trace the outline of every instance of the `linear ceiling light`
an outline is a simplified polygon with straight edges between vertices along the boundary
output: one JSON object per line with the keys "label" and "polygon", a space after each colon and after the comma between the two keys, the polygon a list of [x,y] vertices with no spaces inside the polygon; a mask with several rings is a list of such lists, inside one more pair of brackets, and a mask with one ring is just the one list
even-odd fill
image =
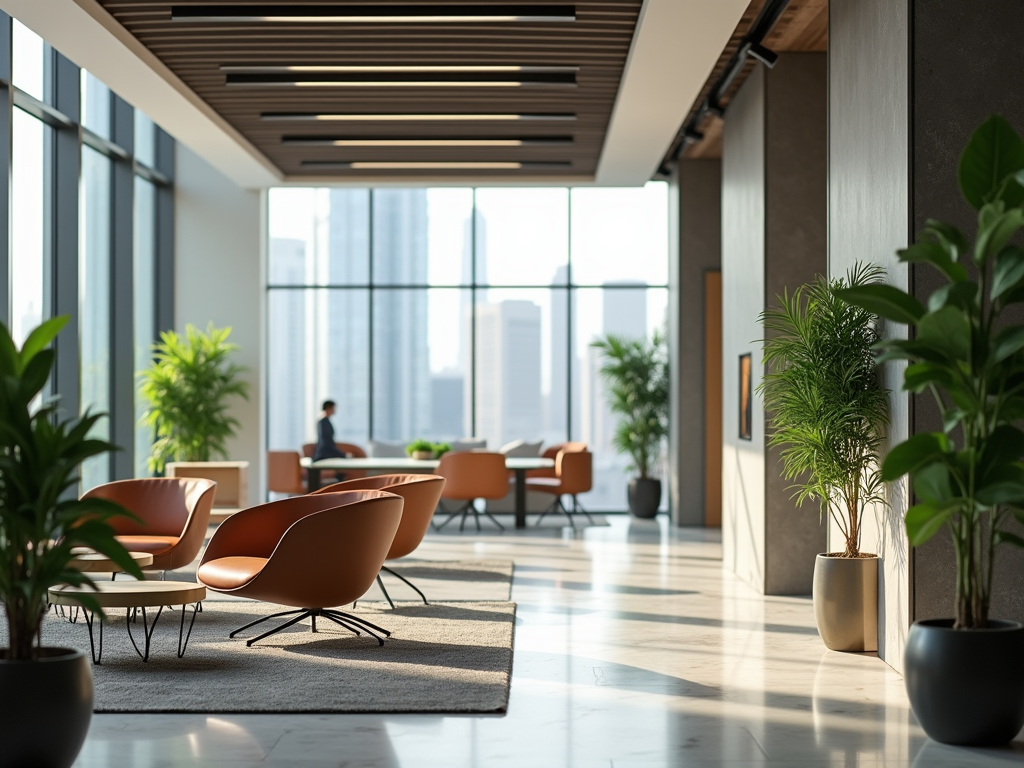
{"label": "linear ceiling light", "polygon": [[259,73],[227,73],[226,86],[291,87],[506,87],[539,86],[576,87],[576,76],[574,71],[505,72],[479,71],[460,72],[446,71],[348,71],[344,72],[281,72]]}
{"label": "linear ceiling light", "polygon": [[245,5],[176,5],[171,7],[171,20],[182,22],[227,23],[245,22],[250,23],[268,22],[277,23],[499,23],[522,22],[574,22],[577,18],[575,5],[507,4],[496,5],[474,4],[385,4],[319,5],[278,3]]}
{"label": "linear ceiling light", "polygon": [[295,121],[299,122],[310,121],[339,122],[378,122],[463,121],[467,122],[504,121],[576,121],[576,114],[519,114],[515,113],[499,114],[390,114],[368,113],[262,113],[260,119],[270,121]]}
{"label": "linear ceiling light", "polygon": [[220,70],[226,73],[268,74],[293,73],[554,73],[569,74],[578,72],[580,68],[576,66],[530,66],[508,65],[318,65],[221,65]]}
{"label": "linear ceiling light", "polygon": [[281,139],[283,144],[293,146],[377,147],[508,147],[569,145],[573,143],[573,137],[467,138],[462,137],[452,138],[435,138],[413,137],[382,138],[346,137],[341,138],[323,137],[302,137],[286,136]]}
{"label": "linear ceiling light", "polygon": [[466,161],[407,162],[377,161],[356,161],[346,162],[336,161],[302,161],[301,166],[307,168],[341,169],[362,170],[509,170],[532,169],[565,168],[571,167],[571,162],[563,161],[486,162]]}

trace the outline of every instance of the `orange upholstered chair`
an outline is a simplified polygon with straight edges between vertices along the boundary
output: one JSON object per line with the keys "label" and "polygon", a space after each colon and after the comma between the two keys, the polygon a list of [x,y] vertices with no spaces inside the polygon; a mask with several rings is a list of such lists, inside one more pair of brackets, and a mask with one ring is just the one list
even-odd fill
{"label": "orange upholstered chair", "polygon": [[268,465],[268,490],[273,493],[290,494],[304,494],[306,491],[299,453],[292,451],[268,451],[267,455]]}
{"label": "orange upholstered chair", "polygon": [[[587,517],[588,521],[593,522],[588,512],[579,504],[577,495],[592,490],[592,454],[587,450],[573,451],[563,450],[557,453],[555,471],[557,477],[551,478],[540,477],[527,480],[527,490],[553,494],[555,498],[552,504],[537,520],[537,525],[548,513],[560,511],[566,514],[572,527],[576,527],[572,516],[580,511]],[[561,503],[564,495],[571,495],[573,503],[571,512]]]}
{"label": "orange upholstered chair", "polygon": [[[480,513],[472,503],[477,499],[493,500],[504,498],[508,492],[508,475],[504,455],[495,452],[449,452],[442,456],[436,474],[445,477],[444,498],[464,502],[437,529],[441,529],[457,516],[461,515],[459,531],[463,531],[467,515],[472,514],[478,531],[480,528]],[[482,512],[504,532],[504,527],[489,512]]]}
{"label": "orange upholstered chair", "polygon": [[226,594],[291,606],[290,610],[263,617],[230,633],[231,637],[268,619],[291,616],[285,623],[247,641],[248,646],[310,617],[312,630],[316,632],[316,618],[321,616],[357,634],[364,631],[382,644],[389,632],[354,615],[333,609],[359,599],[373,583],[390,549],[402,517],[403,498],[386,492],[367,490],[287,498],[240,511],[222,523],[206,549],[196,577],[209,589]]}
{"label": "orange upholstered chair", "polygon": [[[386,559],[394,560],[410,554],[419,546],[430,525],[445,485],[445,478],[435,475],[392,474],[345,481],[315,491],[313,495],[370,489],[384,491],[401,496],[404,500],[402,520]],[[429,604],[423,593],[410,580],[386,565],[380,569],[400,579],[417,592],[425,604]],[[378,575],[378,583],[392,608],[396,607]]]}
{"label": "orange upholstered chair", "polygon": [[202,478],[146,478],[117,481],[94,487],[84,494],[82,498],[102,498],[118,503],[137,516],[138,520],[127,518],[113,518],[109,522],[114,529],[117,540],[128,550],[152,554],[155,560],[146,570],[163,571],[181,568],[191,563],[197,556],[205,539],[216,488],[215,481]]}
{"label": "orange upholstered chair", "polygon": [[[587,444],[582,442],[567,442],[554,445],[544,450],[541,457],[547,459],[556,460],[558,455],[561,451],[576,452],[589,450]],[[556,468],[544,468],[542,469],[528,470],[526,473],[527,478],[540,477],[556,478]]]}

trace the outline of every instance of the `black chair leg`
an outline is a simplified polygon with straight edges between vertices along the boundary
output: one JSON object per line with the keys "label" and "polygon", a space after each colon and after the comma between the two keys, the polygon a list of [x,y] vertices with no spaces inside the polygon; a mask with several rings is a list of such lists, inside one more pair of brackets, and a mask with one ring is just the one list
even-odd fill
{"label": "black chair leg", "polygon": [[483,514],[488,518],[503,532],[507,529],[489,512],[485,511]]}
{"label": "black chair leg", "polygon": [[290,627],[308,617],[314,615],[308,610],[304,610],[300,614],[281,625],[245,642],[248,648],[256,642],[278,633]]}
{"label": "black chair leg", "polygon": [[261,618],[247,624],[229,633],[229,638],[235,637],[238,633],[271,619],[299,613],[304,613],[304,609],[298,609],[272,614]]}
{"label": "black chair leg", "polygon": [[582,512],[587,519],[589,523],[593,524],[594,523],[593,519],[587,510],[579,503],[576,495],[572,495],[573,503],[573,509],[574,513],[578,512]]}
{"label": "black chair leg", "polygon": [[548,514],[553,512],[557,508],[558,504],[558,500],[556,496],[555,501],[544,511],[536,521],[535,526],[539,526],[541,522]]}
{"label": "black chair leg", "polygon": [[379,573],[377,574],[376,581],[379,586],[390,606],[393,611],[395,608],[395,604],[391,598],[384,585]]}
{"label": "black chair leg", "polygon": [[382,566],[382,570],[385,571],[394,576],[402,581],[415,591],[421,598],[426,606],[430,604],[427,599],[420,589],[415,586],[410,580],[385,565],[386,566]]}

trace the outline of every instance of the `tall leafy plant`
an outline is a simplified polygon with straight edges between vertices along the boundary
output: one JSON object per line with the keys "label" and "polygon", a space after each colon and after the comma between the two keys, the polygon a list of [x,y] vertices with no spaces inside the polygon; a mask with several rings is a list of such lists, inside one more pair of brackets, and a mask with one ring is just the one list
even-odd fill
{"label": "tall leafy plant", "polygon": [[667,350],[661,333],[656,331],[652,338],[631,339],[611,334],[602,339],[596,340],[590,345],[603,353],[603,362],[599,372],[608,385],[607,394],[610,410],[622,417],[617,425],[613,442],[618,451],[630,457],[633,468],[641,478],[648,478],[661,454],[663,440],[667,437],[669,396]]}
{"label": "tall leafy plant", "polygon": [[249,398],[249,384],[240,378],[246,369],[230,362],[230,357],[239,348],[228,340],[232,328],[216,329],[211,322],[205,333],[188,324],[184,337],[172,331],[162,333],[160,342],[156,345],[153,365],[141,374],[141,394],[149,404],[142,421],[153,428],[156,437],[149,462],[151,471],[161,472],[168,461],[209,461],[214,457],[227,458],[227,440],[234,435],[240,422],[229,414],[229,402],[232,397]]}
{"label": "tall leafy plant", "polygon": [[[115,450],[109,442],[88,437],[91,429],[104,414],[86,414],[78,418],[60,420],[56,397],[34,407],[54,364],[54,351],[48,347],[69,318],[65,316],[46,321],[31,333],[19,351],[6,326],[0,323],[0,597],[6,612],[9,642],[6,659],[29,660],[35,657],[49,589],[61,585],[93,585],[88,575],[71,567],[73,547],[88,547],[110,558],[124,571],[143,579],[140,569],[115,537],[109,519],[128,514],[122,507],[102,499],[77,499],[78,468],[84,460]],[[101,613],[95,599],[85,591],[78,599],[86,609]]]}
{"label": "tall leafy plant", "polygon": [[794,481],[796,503],[818,502],[821,518],[827,513],[845,537],[844,558],[860,557],[861,522],[866,508],[870,503],[884,503],[879,465],[879,448],[888,420],[888,392],[880,384],[872,347],[878,342],[877,316],[838,297],[841,290],[881,282],[885,272],[878,267],[858,264],[842,279],[820,278],[780,297],[780,306],[761,313],[765,331],[764,360],[768,370],[760,387],[769,416],[769,445],[780,446],[785,478]]}
{"label": "tall leafy plant", "polygon": [[887,482],[910,474],[917,502],[905,514],[909,542],[920,546],[945,527],[951,535],[956,557],[955,629],[987,627],[997,549],[1003,544],[1024,547],[1024,541],[1006,526],[1014,518],[1024,523],[1024,434],[1018,426],[1024,415],[1024,325],[1012,321],[1008,311],[1024,302],[1024,249],[1013,242],[1024,227],[1024,143],[1005,119],[993,115],[975,130],[960,158],[957,177],[963,197],[977,212],[977,231],[972,245],[965,234],[951,224],[930,219],[915,243],[898,254],[901,262],[930,264],[945,278],[945,284],[930,295],[927,305],[896,287],[879,285],[852,287],[841,293],[848,301],[911,329],[910,339],[882,341],[879,360],[908,360],[903,388],[912,393],[929,393],[942,413],[943,431],[916,434],[890,451],[883,462],[882,476]]}

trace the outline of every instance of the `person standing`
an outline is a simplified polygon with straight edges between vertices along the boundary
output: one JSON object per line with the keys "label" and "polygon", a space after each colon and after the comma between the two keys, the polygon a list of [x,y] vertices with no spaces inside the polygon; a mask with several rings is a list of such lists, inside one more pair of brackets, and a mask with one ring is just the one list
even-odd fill
{"label": "person standing", "polygon": [[347,458],[347,454],[337,448],[334,439],[334,429],[330,417],[335,413],[336,405],[333,400],[325,400],[322,405],[322,413],[317,425],[317,441],[313,456],[313,461],[330,458]]}

